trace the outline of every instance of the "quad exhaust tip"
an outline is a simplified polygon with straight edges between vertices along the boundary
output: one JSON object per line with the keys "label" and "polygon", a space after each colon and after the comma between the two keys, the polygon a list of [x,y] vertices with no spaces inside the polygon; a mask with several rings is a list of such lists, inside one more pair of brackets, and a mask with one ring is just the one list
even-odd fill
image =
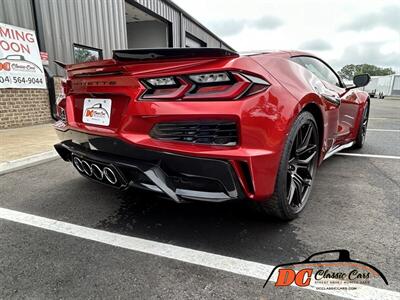
{"label": "quad exhaust tip", "polygon": [[82,160],[82,164],[83,168],[85,174],[89,176],[92,176],[93,172],[92,168],[89,163],[84,160]]}
{"label": "quad exhaust tip", "polygon": [[103,169],[104,175],[108,181],[112,184],[116,184],[117,182],[117,178],[113,170],[108,167],[106,167]]}
{"label": "quad exhaust tip", "polygon": [[83,172],[84,172],[84,171],[83,167],[82,162],[78,157],[74,157],[73,160],[73,162],[74,166],[79,170],[77,171]]}
{"label": "quad exhaust tip", "polygon": [[90,177],[93,177],[102,182],[104,178],[110,183],[113,185],[117,184],[118,180],[117,176],[113,170],[109,167],[105,167],[102,169],[101,167],[94,163],[89,164],[88,162],[84,160],[77,157],[74,157],[72,161],[73,164],[77,170],[81,173],[83,173]]}
{"label": "quad exhaust tip", "polygon": [[95,177],[99,180],[103,180],[104,176],[104,173],[103,172],[98,165],[94,164],[91,164],[92,172],[94,177]]}

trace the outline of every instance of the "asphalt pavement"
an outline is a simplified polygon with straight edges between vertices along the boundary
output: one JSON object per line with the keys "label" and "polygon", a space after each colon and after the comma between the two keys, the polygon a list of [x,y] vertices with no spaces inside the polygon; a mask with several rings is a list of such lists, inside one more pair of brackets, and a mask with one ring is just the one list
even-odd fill
{"label": "asphalt pavement", "polygon": [[[384,157],[389,156],[400,157],[400,101],[372,100],[366,144],[362,150],[346,152],[367,155],[362,157],[348,156],[334,156],[325,161],[318,171],[317,178],[310,200],[301,217],[289,223],[262,218],[245,203],[234,202],[221,204],[201,203],[176,204],[149,193],[134,191],[122,192],[87,180],[79,175],[71,166],[60,159],[0,176],[0,207],[82,226],[220,255],[274,266],[281,263],[301,260],[316,252],[341,248],[349,250],[354,258],[367,262],[379,268],[387,277],[390,286],[381,285],[377,287],[400,292],[400,234],[400,160]],[[293,287],[279,289],[270,285],[263,289],[263,280],[154,255],[147,254],[11,221],[0,219],[0,298],[71,299],[103,298],[170,299],[340,299],[335,296]],[[369,157],[368,155],[380,155],[383,157]]]}

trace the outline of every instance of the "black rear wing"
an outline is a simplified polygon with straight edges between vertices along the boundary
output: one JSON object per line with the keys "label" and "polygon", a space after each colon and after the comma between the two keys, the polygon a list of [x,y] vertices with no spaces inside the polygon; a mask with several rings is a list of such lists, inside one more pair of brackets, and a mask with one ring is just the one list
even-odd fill
{"label": "black rear wing", "polygon": [[113,59],[120,61],[140,61],[147,60],[170,59],[198,58],[206,58],[239,57],[239,54],[236,52],[224,49],[218,48],[160,48],[148,49],[142,48],[144,49],[138,49],[116,50],[113,51]]}
{"label": "black rear wing", "polygon": [[77,71],[91,74],[104,71],[94,70],[101,68],[115,68],[121,70],[118,66],[118,62],[123,62],[148,61],[168,59],[182,59],[213,58],[235,58],[241,56],[236,52],[219,48],[161,48],[147,49],[144,48],[140,49],[113,50],[113,59],[100,60],[75,64],[68,64],[58,61],[53,61],[59,66],[68,72],[73,71]]}

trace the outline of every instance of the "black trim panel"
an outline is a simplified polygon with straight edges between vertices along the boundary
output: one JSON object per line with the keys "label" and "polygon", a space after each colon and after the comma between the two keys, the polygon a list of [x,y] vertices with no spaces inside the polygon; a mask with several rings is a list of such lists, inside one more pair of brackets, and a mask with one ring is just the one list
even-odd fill
{"label": "black trim panel", "polygon": [[236,174],[228,161],[216,159],[203,158],[181,155],[167,152],[163,152],[137,147],[115,138],[96,136],[70,130],[65,132],[56,131],[63,142],[54,146],[61,157],[66,161],[70,161],[73,154],[96,161],[111,164],[123,173],[130,185],[155,191],[161,191],[177,202],[185,200],[199,200],[217,202],[245,198]]}

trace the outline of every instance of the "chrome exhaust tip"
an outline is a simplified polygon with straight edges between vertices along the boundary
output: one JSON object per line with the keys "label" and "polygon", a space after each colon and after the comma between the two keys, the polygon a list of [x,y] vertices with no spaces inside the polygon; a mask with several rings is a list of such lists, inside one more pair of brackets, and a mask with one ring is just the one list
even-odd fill
{"label": "chrome exhaust tip", "polygon": [[104,175],[108,181],[112,184],[116,184],[117,182],[117,178],[114,172],[111,168],[107,167],[106,166],[103,170]]}
{"label": "chrome exhaust tip", "polygon": [[78,157],[74,157],[73,160],[73,164],[78,171],[83,173],[84,171],[83,167],[82,162]]}
{"label": "chrome exhaust tip", "polygon": [[89,164],[89,163],[84,160],[82,160],[82,165],[84,173],[89,176],[92,176],[93,172],[92,168]]}
{"label": "chrome exhaust tip", "polygon": [[103,172],[98,165],[94,164],[91,164],[92,173],[95,178],[101,181],[102,179],[103,181],[104,176]]}

